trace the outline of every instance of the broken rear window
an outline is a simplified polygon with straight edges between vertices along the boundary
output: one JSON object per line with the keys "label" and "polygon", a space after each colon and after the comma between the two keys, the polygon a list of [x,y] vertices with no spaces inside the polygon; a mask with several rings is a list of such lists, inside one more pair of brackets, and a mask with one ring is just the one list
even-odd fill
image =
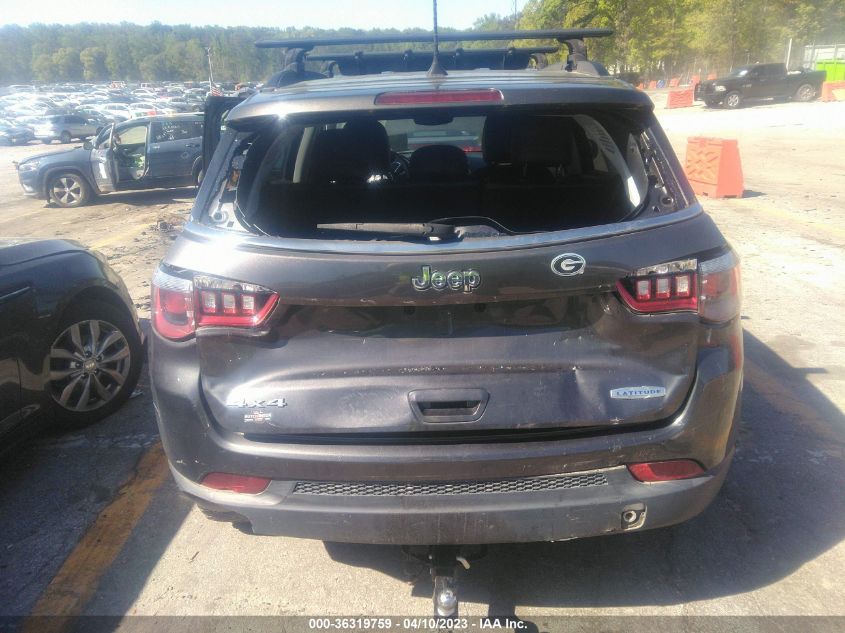
{"label": "broken rear window", "polygon": [[213,225],[267,235],[311,239],[461,239],[553,231],[619,222],[646,212],[659,212],[657,200],[671,201],[664,175],[660,175],[650,134],[638,119],[598,112],[487,111],[468,116],[427,109],[389,117],[359,116],[316,121],[299,118],[264,125],[251,131],[230,132],[226,173],[220,179],[220,192],[205,221]]}

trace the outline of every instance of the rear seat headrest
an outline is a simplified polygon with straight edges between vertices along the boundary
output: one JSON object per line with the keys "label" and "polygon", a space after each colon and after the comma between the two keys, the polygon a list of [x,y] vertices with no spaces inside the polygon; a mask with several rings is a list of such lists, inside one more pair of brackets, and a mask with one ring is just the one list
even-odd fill
{"label": "rear seat headrest", "polygon": [[512,151],[512,136],[517,117],[512,115],[492,114],[485,119],[482,135],[482,151],[484,160],[488,164],[505,164],[513,162]]}
{"label": "rear seat headrest", "polygon": [[445,182],[465,179],[469,174],[469,161],[464,151],[457,147],[449,145],[430,145],[419,148],[411,155],[409,168],[411,180],[427,182]]}
{"label": "rear seat headrest", "polygon": [[343,128],[325,130],[319,133],[315,141],[312,162],[311,180],[315,182],[333,182],[352,183],[365,182],[372,176],[382,176],[388,173],[390,164],[390,149],[386,130],[378,121],[369,119],[360,119],[348,122]]}
{"label": "rear seat headrest", "polygon": [[488,165],[515,164],[552,165],[563,165],[568,173],[578,173],[591,170],[596,153],[595,149],[590,147],[589,141],[582,127],[572,118],[568,116],[539,115],[533,116],[514,114],[492,114],[486,118],[482,135],[482,146],[484,159]]}
{"label": "rear seat headrest", "polygon": [[563,165],[569,167],[578,162],[578,151],[575,138],[577,124],[572,118],[556,116],[534,116],[521,118],[514,128],[512,152],[514,162],[547,165]]}

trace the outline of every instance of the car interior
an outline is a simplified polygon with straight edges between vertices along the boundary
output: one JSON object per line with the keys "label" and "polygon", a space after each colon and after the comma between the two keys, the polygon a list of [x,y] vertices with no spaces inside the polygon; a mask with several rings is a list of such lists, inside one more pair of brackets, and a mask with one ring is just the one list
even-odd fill
{"label": "car interior", "polygon": [[492,113],[486,116],[461,117],[428,112],[411,119],[351,118],[345,121],[316,125],[289,125],[278,137],[245,136],[235,153],[228,181],[240,183],[220,201],[234,200],[248,226],[266,234],[305,238],[338,238],[337,231],[349,232],[349,226],[333,227],[325,225],[365,223],[444,223],[456,226],[483,225],[504,234],[559,230],[613,222],[627,217],[640,203],[649,183],[638,137],[643,133],[619,122],[601,123],[592,116],[521,113]]}
{"label": "car interior", "polygon": [[148,124],[139,124],[114,131],[113,140],[114,156],[118,171],[117,176],[117,181],[138,180],[146,174]]}

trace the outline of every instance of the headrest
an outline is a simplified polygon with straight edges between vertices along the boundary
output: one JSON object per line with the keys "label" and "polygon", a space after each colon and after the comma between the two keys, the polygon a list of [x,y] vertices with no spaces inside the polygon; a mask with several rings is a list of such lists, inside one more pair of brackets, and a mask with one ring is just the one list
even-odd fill
{"label": "headrest", "polygon": [[419,148],[411,155],[409,168],[411,180],[427,182],[443,182],[461,180],[469,176],[469,161],[464,151],[457,147],[449,145],[430,145]]}
{"label": "headrest", "polygon": [[554,165],[567,164],[571,162],[576,150],[574,139],[574,128],[577,124],[571,118],[555,116],[533,116],[520,119],[515,128],[513,138],[513,158],[515,162]]}
{"label": "headrest", "polygon": [[343,128],[324,130],[316,137],[312,161],[313,167],[311,180],[317,182],[334,182],[352,184],[367,182],[372,176],[383,176],[389,171],[390,159],[390,150],[386,130],[378,121],[365,119],[349,121]]}
{"label": "headrest", "polygon": [[486,117],[482,134],[482,143],[483,157],[487,164],[500,164],[513,162],[511,150],[511,141],[516,117],[502,114],[493,114]]}

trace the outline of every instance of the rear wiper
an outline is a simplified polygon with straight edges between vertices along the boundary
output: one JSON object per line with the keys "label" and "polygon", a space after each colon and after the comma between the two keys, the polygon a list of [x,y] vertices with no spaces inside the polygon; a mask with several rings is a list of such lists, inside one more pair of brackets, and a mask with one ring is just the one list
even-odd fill
{"label": "rear wiper", "polygon": [[456,231],[454,225],[435,223],[371,223],[339,223],[317,224],[318,229],[334,230],[354,232],[362,232],[436,238],[448,238],[455,237]]}

